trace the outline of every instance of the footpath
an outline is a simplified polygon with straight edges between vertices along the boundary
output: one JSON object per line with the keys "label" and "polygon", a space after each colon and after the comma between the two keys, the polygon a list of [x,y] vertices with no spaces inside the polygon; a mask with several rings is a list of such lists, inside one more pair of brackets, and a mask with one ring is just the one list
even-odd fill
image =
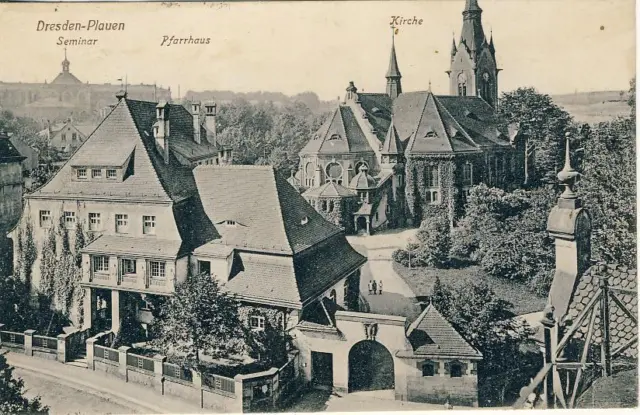
{"label": "footpath", "polygon": [[15,367],[56,379],[66,384],[82,391],[103,397],[110,397],[112,401],[138,409],[143,413],[208,413],[198,406],[174,397],[162,395],[154,390],[134,383],[128,383],[123,380],[107,375],[103,372],[96,372],[86,369],[64,364],[54,361],[27,356],[19,353],[10,352],[5,355],[9,364]]}

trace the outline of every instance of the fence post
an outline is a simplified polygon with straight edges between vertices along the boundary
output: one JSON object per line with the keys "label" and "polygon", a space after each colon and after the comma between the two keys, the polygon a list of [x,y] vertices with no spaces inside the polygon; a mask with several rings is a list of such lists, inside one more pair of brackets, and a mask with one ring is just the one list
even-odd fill
{"label": "fence post", "polygon": [[24,346],[25,354],[29,356],[33,356],[33,336],[36,331],[31,329],[29,330],[24,331]]}
{"label": "fence post", "polygon": [[244,413],[243,406],[244,408],[244,401],[243,380],[244,376],[239,374],[234,377],[235,385],[236,406],[233,412],[238,413]]}
{"label": "fence post", "polygon": [[120,373],[123,377],[126,382],[128,382],[127,359],[127,355],[130,348],[129,346],[122,346],[118,348],[119,354],[119,371]]}
{"label": "fence post", "polygon": [[57,359],[59,362],[66,363],[70,357],[68,352],[69,346],[69,334],[59,334],[57,337]]}
{"label": "fence post", "polygon": [[[0,350],[2,347],[2,337],[0,334]],[[0,323],[0,332],[4,326],[4,324]]]}
{"label": "fence post", "polygon": [[160,390],[162,395],[164,395],[164,382],[163,369],[163,365],[166,360],[166,357],[158,354],[153,356],[154,364],[154,373],[155,379],[154,383],[156,383]]}
{"label": "fence post", "polygon": [[190,369],[192,373],[192,381],[194,388],[196,388],[199,392],[199,401],[200,409],[204,407],[203,397],[202,378],[201,373],[196,371],[192,369]]}
{"label": "fence post", "polygon": [[88,369],[93,370],[95,370],[94,357],[94,345],[97,340],[97,338],[96,337],[92,337],[86,340],[86,347],[87,365]]}

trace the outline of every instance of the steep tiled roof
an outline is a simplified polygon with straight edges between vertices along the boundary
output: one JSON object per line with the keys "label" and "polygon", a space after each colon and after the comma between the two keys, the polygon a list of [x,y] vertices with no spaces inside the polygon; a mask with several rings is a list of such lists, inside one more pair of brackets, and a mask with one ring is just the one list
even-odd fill
{"label": "steep tiled roof", "polygon": [[333,198],[352,197],[357,195],[353,190],[348,189],[341,185],[334,182],[329,182],[319,187],[311,188],[304,192],[303,196],[309,197],[328,198]]}
{"label": "steep tiled roof", "polygon": [[366,138],[359,125],[351,108],[347,106],[340,105],[334,112],[330,118],[324,123],[313,137],[300,152],[300,154],[346,154],[352,152],[373,152]]}
{"label": "steep tiled roof", "polygon": [[376,135],[381,143],[383,142],[391,121],[392,111],[392,99],[385,93],[358,93],[359,105],[366,114],[367,116],[367,120],[376,131]]}
{"label": "steep tiled roof", "polygon": [[407,336],[411,344],[416,355],[435,356],[455,356],[475,358],[481,358],[482,354],[466,342],[462,337],[442,315],[438,311],[431,303],[410,326],[407,332]]}
{"label": "steep tiled roof", "polygon": [[[637,319],[638,313],[637,282],[637,270],[619,266],[609,265],[599,272],[596,266],[589,268],[579,280],[569,305],[567,316],[573,322],[583,310],[599,289],[600,274],[605,273],[608,278],[611,293],[616,296]],[[638,335],[638,327],[615,302],[610,300],[609,304],[610,314],[610,326],[611,352],[629,341],[633,337]],[[596,344],[600,344],[602,340],[600,314],[598,310],[593,340]],[[576,337],[584,339],[587,334],[589,321],[587,317],[582,323],[581,327],[578,331]],[[627,348],[627,354],[637,357],[637,347]]]}
{"label": "steep tiled roof", "polygon": [[[155,109],[157,103],[131,100],[125,98],[120,100],[113,110],[88,138],[81,145],[56,175],[40,189],[27,197],[72,197],[119,198],[143,200],[181,201],[194,195],[196,191],[192,173],[189,167],[183,166],[172,153],[167,165],[154,142],[152,127],[156,120]],[[84,165],[90,166],[120,165],[126,161],[130,155],[133,161],[133,173],[120,182],[73,181],[73,166]],[[186,139],[193,128],[185,119],[190,115],[181,105],[170,105],[171,139],[177,141]]]}
{"label": "steep tiled roof", "polygon": [[405,146],[407,154],[448,153],[478,151],[483,147],[509,146],[509,140],[508,133],[499,129],[498,123],[492,108],[482,98],[474,97],[436,96],[428,92],[413,92],[401,94],[394,102],[393,112],[394,116],[394,125],[402,142],[408,141]]}
{"label": "steep tiled roof", "polygon": [[0,163],[6,163],[21,162],[27,158],[21,155],[21,154],[11,141],[6,133],[0,131]]}
{"label": "steep tiled roof", "polygon": [[[338,228],[324,220],[284,178],[277,174],[271,166],[198,166],[194,172],[199,193],[206,213],[222,237],[222,243],[247,249],[284,254],[290,254],[300,252],[329,237],[340,232]],[[226,221],[234,223],[227,226]]]}
{"label": "steep tiled roof", "polygon": [[230,279],[225,286],[228,290],[238,295],[244,300],[296,308],[301,308],[303,304],[314,299],[323,292],[366,262],[366,258],[357,253],[347,242],[344,235],[340,234],[333,237],[321,245],[298,255],[290,256],[278,256],[244,252],[239,252],[238,256],[240,263],[239,272],[232,274]]}
{"label": "steep tiled roof", "polygon": [[151,258],[177,258],[181,245],[180,241],[160,239],[154,236],[140,237],[130,237],[119,235],[102,235],[83,249],[82,251],[88,253],[111,254],[126,254],[146,257]]}

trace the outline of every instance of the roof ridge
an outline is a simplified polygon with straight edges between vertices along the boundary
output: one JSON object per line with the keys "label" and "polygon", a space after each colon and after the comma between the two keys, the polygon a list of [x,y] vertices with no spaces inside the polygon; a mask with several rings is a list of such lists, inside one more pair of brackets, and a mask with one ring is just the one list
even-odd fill
{"label": "roof ridge", "polygon": [[458,338],[476,352],[477,354],[482,355],[478,350],[465,339],[445,317],[441,314],[437,308],[433,303],[430,303],[425,310],[425,317],[428,312],[432,312],[436,314],[436,316],[443,320],[455,334]]}
{"label": "roof ridge", "polygon": [[422,104],[422,109],[420,113],[420,116],[416,125],[417,126],[415,130],[408,140],[407,145],[405,149],[405,156],[408,156],[411,152],[415,143],[415,140],[417,136],[418,129],[421,123],[425,113],[427,102],[428,102],[429,94],[427,94],[423,106]]}
{"label": "roof ridge", "polygon": [[270,171],[270,177],[273,181],[273,183],[276,193],[278,216],[280,219],[280,225],[285,236],[289,250],[287,253],[293,255],[294,251],[293,247],[291,243],[290,237],[285,224],[285,219],[283,213],[281,193],[281,189],[278,185],[278,180],[277,173],[274,167],[268,166]]}
{"label": "roof ridge", "polygon": [[[348,153],[349,151],[350,153],[351,149],[347,135],[346,127],[343,114],[343,106],[339,106],[338,109],[340,117],[340,120],[345,141],[346,143]],[[349,108],[347,107],[345,106],[345,108]]]}
{"label": "roof ridge", "polygon": [[25,194],[25,198],[28,198],[32,195],[39,193],[41,189],[48,185],[63,169],[66,165],[71,163],[71,161],[76,153],[86,144],[93,135],[115,110],[119,106],[121,101],[118,102],[105,117],[96,127],[92,133],[83,141],[81,142],[79,146],[75,148],[67,160],[60,167],[55,174],[50,177],[46,182],[33,192]]}

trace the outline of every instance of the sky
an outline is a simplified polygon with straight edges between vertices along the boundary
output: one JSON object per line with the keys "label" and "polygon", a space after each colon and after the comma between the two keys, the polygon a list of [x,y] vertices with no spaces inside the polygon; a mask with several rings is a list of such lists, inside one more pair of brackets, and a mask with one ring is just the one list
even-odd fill
{"label": "sky", "polygon": [[[60,72],[64,46],[56,44],[61,36],[67,39],[98,39],[95,45],[67,46],[71,72],[85,83],[118,83],[117,79],[126,76],[130,84],[151,83],[171,87],[174,97],[189,90],[273,91],[290,95],[311,90],[327,101],[342,96],[349,81],[354,81],[361,92],[384,92],[391,40],[390,16],[423,19],[422,25],[401,25],[395,40],[404,91],[427,90],[430,82],[435,93],[448,94],[448,70],[453,33],[459,41],[464,0],[425,0],[421,1],[279,2],[132,4],[0,4],[0,37],[3,43],[0,58],[0,80],[7,82],[49,82]],[[499,89],[506,92],[522,86],[532,86],[545,93],[556,94],[603,90],[626,90],[635,72],[635,17],[634,0],[479,0],[486,34],[493,33],[500,73]],[[86,22],[92,19],[125,23],[123,31],[37,31],[38,23]],[[209,44],[160,46],[164,36],[210,38]]]}

